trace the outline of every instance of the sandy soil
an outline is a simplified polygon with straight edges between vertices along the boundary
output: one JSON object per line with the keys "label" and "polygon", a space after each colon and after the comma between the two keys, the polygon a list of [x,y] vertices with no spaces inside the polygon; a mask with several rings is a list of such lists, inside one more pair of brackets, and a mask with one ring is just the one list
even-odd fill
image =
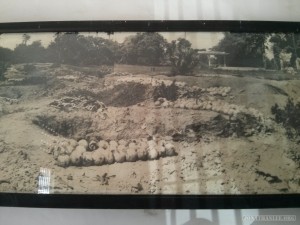
{"label": "sandy soil", "polygon": [[[0,82],[0,192],[24,192],[37,193],[41,185],[41,180],[44,176],[43,168],[50,172],[49,193],[87,193],[140,194],[251,194],[274,193],[300,193],[300,179],[299,162],[291,159],[289,153],[290,149],[299,150],[299,145],[286,137],[284,128],[273,121],[270,109],[276,103],[280,106],[284,106],[289,96],[299,103],[300,80],[281,81],[267,80],[248,77],[220,76],[175,76],[180,91],[188,93],[194,86],[207,91],[194,98],[186,99],[182,97],[164,106],[156,104],[152,97],[153,90],[163,82],[170,86],[174,77],[141,75],[129,75],[123,76],[111,74],[102,78],[88,75],[65,66],[53,68],[48,64],[39,64],[40,75],[52,78],[43,83],[32,85],[8,82]],[[85,139],[89,142],[103,140],[127,140],[139,142],[150,138],[167,139],[174,146],[176,154],[151,160],[136,160],[110,164],[97,165],[69,164],[65,166],[59,166],[52,148],[65,141]],[[265,129],[259,131],[253,130],[250,135],[238,135],[234,133],[226,136],[220,136],[212,128],[214,119],[219,115],[229,118],[227,114],[212,107],[194,109],[188,106],[188,101],[196,101],[196,97],[206,101],[231,104],[244,109],[251,109],[272,126],[272,132]],[[94,110],[88,110],[78,103],[75,108],[58,105],[60,100],[66,97],[78,98],[89,95],[93,100],[89,104],[104,103],[105,107]],[[202,130],[200,136],[195,137],[193,133],[189,133],[188,126],[195,123],[209,124],[207,130]],[[211,87],[231,87],[225,95],[212,94],[206,90]],[[174,140],[175,134],[185,136],[179,140]],[[180,107],[181,102],[186,102],[185,107]],[[62,129],[60,123],[66,123]],[[63,133],[64,129],[69,132]]]}

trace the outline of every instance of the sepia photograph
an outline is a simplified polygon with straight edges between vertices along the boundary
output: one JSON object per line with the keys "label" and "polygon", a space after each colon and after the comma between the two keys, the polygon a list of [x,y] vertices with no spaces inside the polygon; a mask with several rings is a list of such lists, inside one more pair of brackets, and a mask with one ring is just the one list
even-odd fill
{"label": "sepia photograph", "polygon": [[124,32],[106,33],[102,32],[50,33],[10,33],[0,35],[0,192],[55,194],[69,194],[196,195],[283,194],[300,193],[300,33],[164,32]]}

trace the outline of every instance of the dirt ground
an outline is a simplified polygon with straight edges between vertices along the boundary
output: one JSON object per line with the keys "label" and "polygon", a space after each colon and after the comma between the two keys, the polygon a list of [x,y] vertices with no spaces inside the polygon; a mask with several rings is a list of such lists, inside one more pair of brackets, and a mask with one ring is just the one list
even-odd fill
{"label": "dirt ground", "polygon": [[276,103],[282,108],[290,97],[296,102],[300,102],[300,79],[280,81],[227,75],[208,75],[168,77],[164,75],[149,76],[145,74],[113,73],[103,76],[65,65],[35,64],[35,71],[32,75],[22,73],[22,65],[13,65],[15,73],[7,74],[9,80],[0,82],[0,192],[23,192],[36,193],[48,189],[50,193],[169,194],[252,194],[275,193],[300,193],[300,179],[299,160],[292,159],[290,151],[299,151],[299,144],[286,136],[284,127],[274,121],[270,108]]}

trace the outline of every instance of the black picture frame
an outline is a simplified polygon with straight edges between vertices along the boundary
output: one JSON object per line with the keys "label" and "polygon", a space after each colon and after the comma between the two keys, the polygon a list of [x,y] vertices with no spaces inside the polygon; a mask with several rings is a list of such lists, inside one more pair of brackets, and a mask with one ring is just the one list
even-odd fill
{"label": "black picture frame", "polygon": [[292,21],[288,22],[274,21],[258,21],[212,20],[182,20],[178,21],[174,20],[159,21],[155,20],[149,21],[136,21],[130,20],[128,21],[54,21],[32,22],[22,22],[0,23],[0,33],[48,32],[105,32],[109,33],[118,32],[194,32],[198,31],[205,32],[212,31],[219,32],[289,32],[300,33],[300,22]]}
{"label": "black picture frame", "polygon": [[[218,209],[283,208],[293,208],[300,207],[300,194],[268,194],[246,195],[115,195],[53,194],[34,194],[12,193],[0,193],[0,206],[21,207],[63,208],[123,209]],[[300,22],[260,21],[204,21],[199,21],[60,21],[30,22],[0,23],[0,34],[7,33],[55,32],[69,32],[73,33],[82,32],[104,32],[108,33],[121,32],[194,32],[198,31],[233,32],[285,32],[300,33]]]}

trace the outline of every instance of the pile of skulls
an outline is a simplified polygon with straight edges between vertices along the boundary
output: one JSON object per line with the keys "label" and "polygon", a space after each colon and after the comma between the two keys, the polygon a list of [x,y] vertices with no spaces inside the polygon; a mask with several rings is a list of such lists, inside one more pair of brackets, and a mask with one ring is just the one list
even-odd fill
{"label": "pile of skulls", "polygon": [[84,97],[64,97],[64,98],[57,100],[55,100],[49,104],[52,106],[61,110],[69,111],[79,109],[84,109],[90,111],[96,112],[100,110],[103,111],[107,108],[106,107],[105,104],[97,100],[90,100]]}
{"label": "pile of skulls", "polygon": [[127,72],[114,72],[107,75],[108,76],[128,76],[133,75],[131,73]]}
{"label": "pile of skulls", "polygon": [[224,101],[220,100],[211,100],[199,99],[183,98],[179,99],[174,102],[169,101],[164,98],[160,98],[154,103],[156,107],[165,107],[163,108],[170,107],[193,110],[208,110],[228,115],[232,116],[236,115],[240,113],[247,114],[251,115],[258,119],[262,119],[263,117],[262,113],[261,113],[257,110],[253,108],[247,108],[244,106],[237,105],[233,104],[230,104]]}
{"label": "pile of skulls", "polygon": [[161,98],[156,99],[158,100],[154,102],[154,105],[157,107],[161,107],[165,108],[169,107],[173,107],[174,103],[171,101],[169,101],[165,98],[159,97]]}
{"label": "pile of skulls", "polygon": [[89,142],[83,139],[78,142],[74,140],[64,141],[60,143],[56,143],[48,148],[47,152],[55,158],[57,165],[62,167],[75,166],[96,166],[107,165],[115,163],[132,162],[140,160],[146,161],[147,160],[154,160],[163,157],[173,156],[177,155],[174,144],[171,140],[156,139],[156,138],[149,140],[145,138],[128,141],[123,139],[118,141],[110,140],[112,141],[100,140],[99,142],[93,141]]}
{"label": "pile of skulls", "polygon": [[[152,77],[146,77],[136,76],[130,75],[132,76],[121,77],[116,80],[116,84],[120,84],[132,82],[138,83],[146,85],[150,85],[154,87],[162,85],[163,82],[166,86],[170,86],[174,81],[170,80],[165,80]],[[187,83],[183,82],[177,81],[175,83],[176,86],[181,87],[185,87]]]}
{"label": "pile of skulls", "polygon": [[0,97],[0,102],[2,103],[11,104],[9,105],[14,104],[20,103],[19,102],[19,100],[17,99],[8,98],[4,97]]}
{"label": "pile of skulls", "polygon": [[193,93],[195,92],[208,93],[208,95],[216,96],[217,95],[224,97],[225,97],[230,93],[231,89],[231,87],[216,87],[202,88],[197,86],[187,87],[187,85],[184,89],[184,93]]}
{"label": "pile of skulls", "polygon": [[232,104],[228,103],[224,101],[218,100],[213,101],[209,100],[201,100],[197,101],[190,99],[189,99],[185,101],[184,100],[180,100],[175,102],[174,107],[177,108],[193,109],[198,110],[209,110],[229,115],[239,114],[238,113],[252,114],[256,117],[261,117],[262,115],[258,110],[251,108],[247,108],[244,106]]}
{"label": "pile of skulls", "polygon": [[231,87],[209,87],[211,88],[204,89],[202,90],[207,92],[211,95],[221,95],[222,97],[226,97],[231,90]]}

